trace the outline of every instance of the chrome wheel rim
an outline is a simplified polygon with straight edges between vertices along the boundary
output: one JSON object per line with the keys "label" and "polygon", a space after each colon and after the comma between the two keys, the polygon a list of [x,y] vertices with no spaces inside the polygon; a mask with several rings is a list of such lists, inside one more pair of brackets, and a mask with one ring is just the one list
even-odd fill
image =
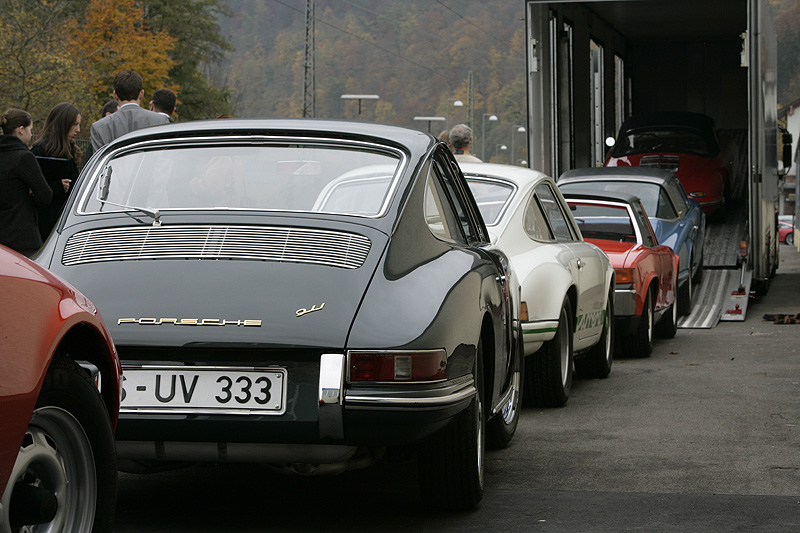
{"label": "chrome wheel rim", "polygon": [[647,334],[648,342],[652,344],[653,338],[653,310],[652,305],[648,305],[646,310],[647,314],[646,321],[647,319]]}
{"label": "chrome wheel rim", "polygon": [[484,415],[483,402],[480,393],[476,395],[476,402],[477,418],[476,422],[477,456],[477,469],[479,486],[482,488],[484,484]]}
{"label": "chrome wheel rim", "polygon": [[607,362],[611,361],[612,357],[612,336],[611,327],[610,323],[612,318],[611,317],[610,309],[607,307],[605,314],[604,328],[605,340],[605,354]]}
{"label": "chrome wheel rim", "polygon": [[[568,380],[569,374],[571,370],[570,365],[570,358],[569,341],[567,328],[562,326],[566,324],[566,320],[560,321],[557,333],[559,338],[560,358],[560,362],[562,383],[562,387],[566,387]],[[565,316],[565,311],[562,309],[562,317]]]}
{"label": "chrome wheel rim", "polygon": [[64,531],[90,531],[93,525],[97,490],[95,466],[90,442],[82,427],[75,417],[64,409],[50,406],[36,409],[33,413],[2,500],[4,517],[0,529],[3,533],[11,531],[8,521],[10,502],[14,486],[21,484],[33,485],[55,493],[58,504],[56,515],[51,522],[30,527],[25,526],[16,531],[24,532],[53,533]]}
{"label": "chrome wheel rim", "polygon": [[507,403],[503,407],[501,413],[502,418],[505,424],[509,425],[513,423],[519,411],[519,401],[521,385],[520,374],[519,369],[513,373],[511,385],[512,393]]}

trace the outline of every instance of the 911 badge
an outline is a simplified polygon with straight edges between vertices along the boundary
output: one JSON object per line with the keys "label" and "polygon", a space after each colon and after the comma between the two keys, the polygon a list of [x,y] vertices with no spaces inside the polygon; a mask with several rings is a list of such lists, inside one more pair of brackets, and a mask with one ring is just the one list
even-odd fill
{"label": "911 badge", "polygon": [[299,309],[295,312],[296,316],[296,317],[300,317],[306,314],[313,312],[322,310],[324,307],[325,303],[323,302],[318,308],[315,303],[310,309],[303,308]]}
{"label": "911 badge", "polygon": [[179,326],[233,326],[256,327],[261,327],[263,320],[249,319],[230,319],[208,318],[198,319],[200,318],[148,318],[120,318],[117,323],[118,325],[127,324],[150,325],[165,325],[169,324]]}

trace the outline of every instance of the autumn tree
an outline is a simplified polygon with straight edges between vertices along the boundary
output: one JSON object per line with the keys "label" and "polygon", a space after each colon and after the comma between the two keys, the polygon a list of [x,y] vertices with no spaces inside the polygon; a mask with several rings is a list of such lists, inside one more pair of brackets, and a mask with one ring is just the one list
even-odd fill
{"label": "autumn tree", "polygon": [[1,0],[0,5],[0,94],[0,107],[4,110],[9,107],[21,108],[30,112],[39,123],[53,105],[64,100],[74,100],[73,96],[81,91],[83,80],[78,58],[70,47],[70,33],[74,27],[74,19],[77,3],[69,0],[51,0],[47,2],[24,0]]}
{"label": "autumn tree", "polygon": [[87,92],[91,97],[94,112],[89,112],[90,116],[96,118],[103,103],[111,97],[114,76],[121,70],[129,69],[137,71],[144,79],[145,98],[159,88],[168,88],[179,94],[181,87],[170,81],[169,73],[175,62],[169,55],[176,45],[176,39],[165,30],[154,30],[148,26],[143,5],[135,0],[90,0],[87,8],[85,22],[73,32],[73,48],[82,60],[81,66],[87,85]]}

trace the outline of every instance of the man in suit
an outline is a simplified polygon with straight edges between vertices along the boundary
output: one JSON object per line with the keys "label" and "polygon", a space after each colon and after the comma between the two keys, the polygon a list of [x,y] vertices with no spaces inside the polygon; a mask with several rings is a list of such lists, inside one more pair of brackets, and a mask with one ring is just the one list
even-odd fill
{"label": "man in suit", "polygon": [[171,116],[175,110],[176,100],[175,94],[170,89],[158,89],[153,95],[149,108],[152,111],[165,115],[171,121]]}
{"label": "man in suit", "polygon": [[129,132],[151,126],[169,123],[169,119],[166,115],[143,109],[140,104],[144,94],[142,77],[133,70],[125,70],[118,73],[113,81],[114,97],[120,105],[117,111],[95,122],[91,127],[91,143],[94,152],[113,140]]}

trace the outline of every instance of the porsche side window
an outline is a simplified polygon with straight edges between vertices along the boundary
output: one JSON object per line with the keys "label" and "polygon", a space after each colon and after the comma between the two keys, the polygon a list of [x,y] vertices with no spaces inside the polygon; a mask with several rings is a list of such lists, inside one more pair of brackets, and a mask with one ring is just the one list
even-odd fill
{"label": "porsche side window", "polygon": [[434,236],[445,241],[454,242],[462,240],[458,232],[456,218],[448,202],[441,185],[436,178],[435,173],[430,171],[426,182],[424,204],[424,215],[427,224]]}
{"label": "porsche side window", "polygon": [[678,216],[682,216],[689,210],[689,206],[686,194],[682,186],[678,180],[673,180],[668,183],[669,195],[674,199],[676,204],[675,206]]}
{"label": "porsche side window", "polygon": [[432,161],[432,172],[438,176],[438,180],[443,186],[449,199],[463,233],[469,242],[474,242],[478,240],[477,234],[471,222],[470,215],[465,203],[465,199],[462,192],[457,186],[452,175],[448,173],[439,160]]}
{"label": "porsche side window", "polygon": [[656,246],[657,243],[651,226],[648,218],[645,214],[643,208],[640,203],[631,203],[632,207],[636,215],[636,217],[640,222],[642,233],[642,244],[647,247],[651,247]]}
{"label": "porsche side window", "polygon": [[529,200],[525,210],[523,223],[524,229],[530,238],[538,241],[549,242],[555,242],[555,237],[550,229],[541,206],[535,194],[532,194]]}
{"label": "porsche side window", "polygon": [[549,221],[556,240],[560,242],[570,242],[576,240],[571,231],[567,220],[564,213],[559,205],[559,201],[547,184],[543,183],[535,188],[536,193],[547,217]]}

